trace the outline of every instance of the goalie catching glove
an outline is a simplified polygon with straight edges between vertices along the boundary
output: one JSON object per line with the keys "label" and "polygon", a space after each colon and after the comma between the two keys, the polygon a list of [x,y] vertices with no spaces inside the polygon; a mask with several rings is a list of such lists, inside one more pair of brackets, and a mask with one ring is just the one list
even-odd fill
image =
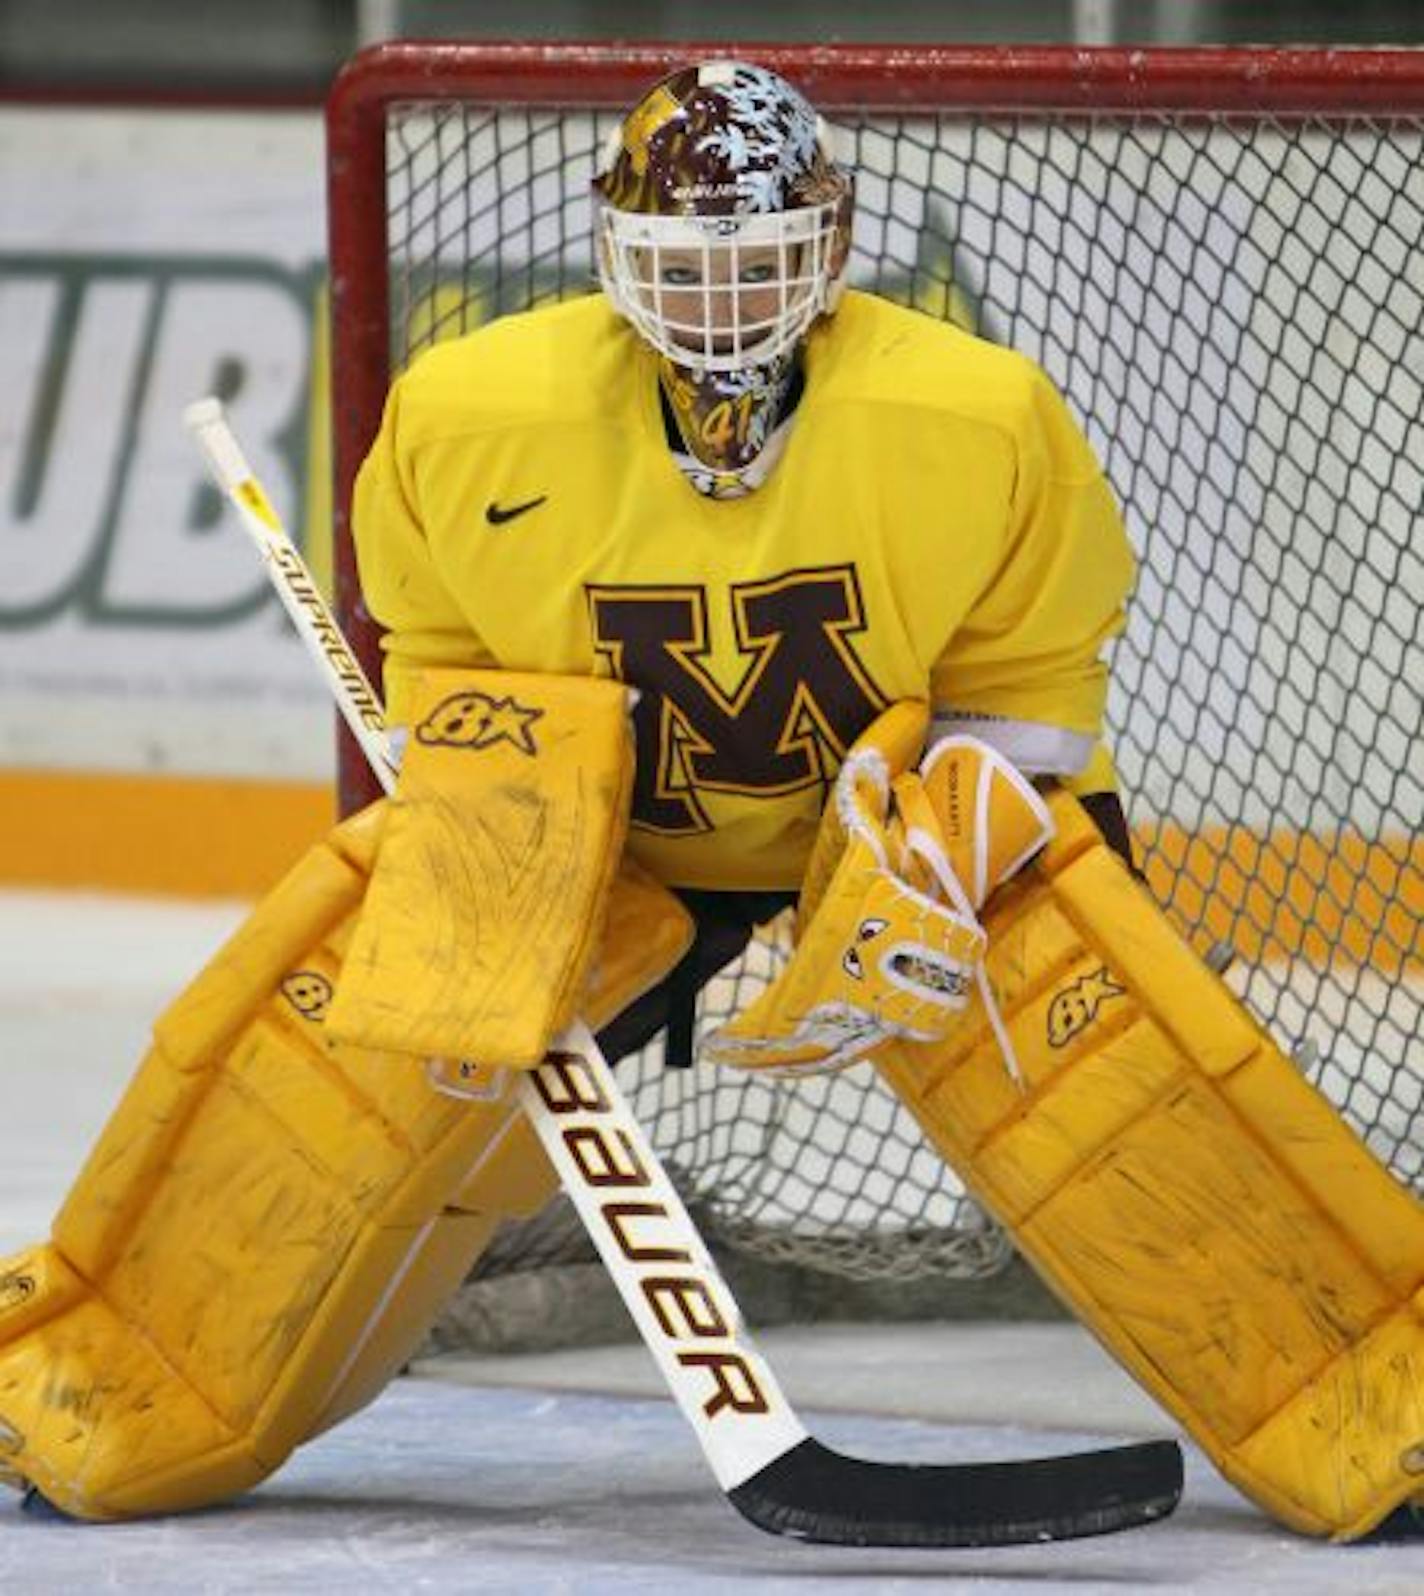
{"label": "goalie catching glove", "polygon": [[[991,893],[1052,837],[1046,805],[1023,776],[989,746],[969,737],[950,737],[936,744],[917,771],[905,770],[924,733],[923,706],[904,702],[887,711],[858,742],[843,766],[822,823],[800,902],[798,946],[786,969],[756,1002],[709,1038],[706,1051],[718,1062],[790,1073],[838,1069],[870,1056],[892,1039],[927,1042],[946,1037],[977,984],[991,1012],[996,1012],[982,972],[987,940],[976,914]],[[1005,1037],[1005,1060],[1012,1074],[1018,1071]]]}

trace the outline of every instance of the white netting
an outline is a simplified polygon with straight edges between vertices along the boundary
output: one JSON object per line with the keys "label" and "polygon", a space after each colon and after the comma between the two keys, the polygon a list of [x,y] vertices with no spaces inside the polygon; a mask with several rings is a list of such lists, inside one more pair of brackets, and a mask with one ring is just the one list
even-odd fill
{"label": "white netting", "polygon": [[[1416,121],[996,116],[863,118],[839,112],[859,197],[851,280],[1014,345],[1042,363],[1082,420],[1122,503],[1143,566],[1128,629],[1115,651],[1109,717],[1124,790],[1156,893],[1203,949],[1224,937],[1239,950],[1236,981],[1255,1011],[1302,1063],[1402,1179],[1420,1179],[1424,896],[1424,644],[1421,640],[1424,472],[1424,160]],[[655,1050],[620,1069],[637,1111],[715,1241],[859,1278],[992,1274],[1011,1253],[868,1071],[780,1086],[709,1070],[664,1071]],[[390,119],[388,177],[395,360],[500,312],[587,290],[592,281],[587,188],[609,119],[571,112],[484,109],[458,104],[401,107]],[[723,1014],[777,957],[773,938],[708,994],[708,1012]],[[494,1267],[565,1246],[553,1219],[494,1252]]]}

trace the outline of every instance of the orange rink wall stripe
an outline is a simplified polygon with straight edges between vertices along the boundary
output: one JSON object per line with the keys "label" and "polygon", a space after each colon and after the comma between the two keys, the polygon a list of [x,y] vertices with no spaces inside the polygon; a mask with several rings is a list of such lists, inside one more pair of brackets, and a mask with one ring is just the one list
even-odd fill
{"label": "orange rink wall stripe", "polygon": [[[336,819],[334,792],[325,784],[88,772],[4,770],[0,772],[0,884],[191,896],[257,897],[273,884]],[[1424,837],[1371,840],[1356,833],[1256,832],[1240,827],[1203,828],[1199,833],[1161,822],[1138,828],[1135,841],[1155,897],[1198,928],[1198,948],[1227,937],[1242,958],[1305,957],[1319,964],[1345,957],[1389,976],[1424,971]]]}
{"label": "orange rink wall stripe", "polygon": [[5,770],[0,771],[0,883],[13,886],[73,888],[195,897],[255,898],[276,883],[307,847],[322,836],[337,818],[331,785],[101,772]]}
{"label": "orange rink wall stripe", "polygon": [[1193,833],[1170,821],[1139,827],[1134,838],[1155,898],[1197,929],[1193,939],[1199,951],[1222,939],[1229,940],[1237,955],[1253,962],[1300,957],[1319,967],[1344,959],[1388,977],[1424,978],[1424,836],[1390,835],[1376,839],[1344,827],[1338,831],[1254,830],[1240,826],[1203,828]]}

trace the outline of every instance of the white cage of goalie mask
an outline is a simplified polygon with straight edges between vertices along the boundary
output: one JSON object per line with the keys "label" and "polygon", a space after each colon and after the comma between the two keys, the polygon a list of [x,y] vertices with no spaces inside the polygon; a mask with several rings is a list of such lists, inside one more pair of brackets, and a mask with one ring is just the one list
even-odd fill
{"label": "white cage of goalie mask", "polygon": [[[1123,787],[1154,890],[1198,946],[1235,945],[1237,990],[1404,1182],[1424,1174],[1424,761],[1421,596],[1424,592],[1424,338],[1424,63],[1413,52],[817,49],[748,47],[748,54],[785,73],[836,123],[858,193],[850,279],[1019,348],[1043,364],[1085,426],[1122,504],[1142,565],[1129,626],[1114,648],[1109,720]],[[427,344],[503,312],[589,290],[594,278],[589,182],[617,112],[697,46],[412,46],[382,46],[350,67],[332,97],[333,363],[340,607],[373,669],[378,659],[342,531],[352,476],[377,425],[388,376]],[[860,1279],[993,1274],[1012,1254],[868,1071],[779,1085],[706,1070],[664,1071],[656,1051],[619,1069],[637,1110],[714,1242]],[[706,994],[710,1020],[743,997],[777,957],[773,938]],[[536,1257],[549,1222],[491,1255]],[[369,796],[355,759],[344,759],[346,803]]]}
{"label": "white cage of goalie mask", "polygon": [[[601,248],[596,249],[600,280],[612,303],[651,347],[672,362],[706,372],[735,372],[770,363],[793,350],[816,318],[833,305],[832,263],[840,205],[828,204],[737,219],[648,216],[618,210],[605,202],[594,207]],[[743,285],[747,257],[775,258],[775,277],[754,286]],[[697,286],[677,287],[665,283],[664,265],[672,254],[682,270],[693,263]],[[770,309],[758,317],[750,309],[751,301],[769,301]]]}

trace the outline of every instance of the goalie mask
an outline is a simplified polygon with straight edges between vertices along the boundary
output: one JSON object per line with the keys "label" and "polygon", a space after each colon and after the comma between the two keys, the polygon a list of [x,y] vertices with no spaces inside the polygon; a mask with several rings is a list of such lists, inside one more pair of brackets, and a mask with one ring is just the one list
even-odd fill
{"label": "goalie mask", "polygon": [[823,122],[799,92],[775,73],[743,62],[716,61],[680,70],[651,89],[626,117],[595,184],[599,273],[609,300],[659,356],[663,390],[685,446],[702,471],[689,473],[700,490],[718,494],[745,491],[764,478],[779,450],[777,431],[792,392],[797,348],[814,321],[836,307],[849,248],[853,184],[832,158]]}

